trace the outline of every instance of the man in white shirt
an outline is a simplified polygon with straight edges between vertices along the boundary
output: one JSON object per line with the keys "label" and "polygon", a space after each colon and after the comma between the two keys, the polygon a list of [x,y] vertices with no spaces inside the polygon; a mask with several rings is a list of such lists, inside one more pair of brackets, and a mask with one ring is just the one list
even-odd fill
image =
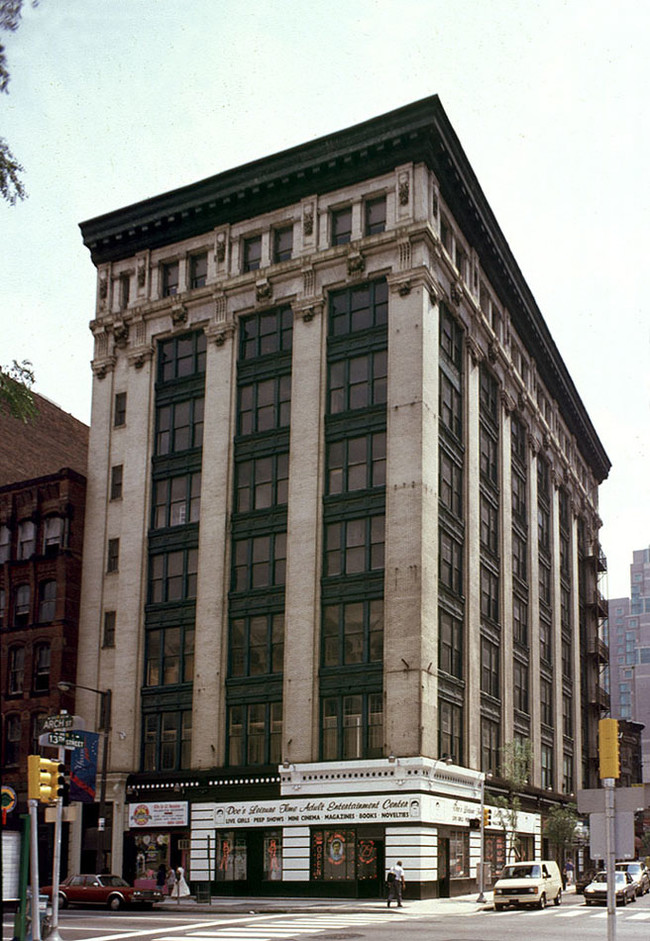
{"label": "man in white shirt", "polygon": [[398,860],[396,864],[392,866],[388,873],[387,879],[388,889],[388,895],[387,906],[390,907],[390,903],[393,899],[397,901],[397,907],[402,907],[402,896],[405,883],[405,872],[402,866],[401,860]]}

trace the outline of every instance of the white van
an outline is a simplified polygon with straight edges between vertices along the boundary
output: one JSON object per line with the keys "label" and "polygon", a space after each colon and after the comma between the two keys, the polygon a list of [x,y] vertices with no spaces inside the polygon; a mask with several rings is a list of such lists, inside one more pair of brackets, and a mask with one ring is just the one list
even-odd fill
{"label": "white van", "polygon": [[551,901],[560,906],[562,894],[562,882],[558,864],[551,860],[536,860],[519,862],[505,866],[494,886],[494,909],[499,910],[509,905],[526,905],[542,909]]}

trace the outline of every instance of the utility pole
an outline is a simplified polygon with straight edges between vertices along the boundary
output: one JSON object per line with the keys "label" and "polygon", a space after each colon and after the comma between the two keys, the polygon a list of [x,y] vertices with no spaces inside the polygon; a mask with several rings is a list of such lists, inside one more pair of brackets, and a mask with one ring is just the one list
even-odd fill
{"label": "utility pole", "polygon": [[39,901],[39,877],[38,854],[38,799],[29,798],[28,802],[31,826],[30,830],[31,848],[31,919],[32,941],[41,941],[40,926]]}
{"label": "utility pole", "polygon": [[[54,846],[53,874],[52,881],[52,910],[51,929],[47,937],[53,941],[63,941],[58,928],[59,898],[60,871],[63,809],[63,783],[60,778],[57,782],[56,814],[55,823]],[[65,756],[65,748],[59,745],[58,754],[59,769],[64,768]]]}
{"label": "utility pole", "polygon": [[620,757],[617,719],[608,718],[599,720],[599,772],[605,794],[606,855],[607,891],[607,933],[608,941],[615,941],[616,935],[615,857],[615,781],[620,775]]}

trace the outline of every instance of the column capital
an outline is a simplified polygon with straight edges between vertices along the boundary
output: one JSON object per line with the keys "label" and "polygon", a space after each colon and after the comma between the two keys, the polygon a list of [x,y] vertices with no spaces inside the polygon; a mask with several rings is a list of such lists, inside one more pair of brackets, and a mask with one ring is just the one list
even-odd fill
{"label": "column capital", "polygon": [[472,362],[475,367],[479,365],[485,357],[485,354],[476,338],[467,333],[466,338],[466,343]]}
{"label": "column capital", "polygon": [[301,320],[305,323],[309,323],[316,317],[322,315],[325,304],[323,296],[314,296],[312,297],[302,298],[292,302],[292,309],[294,316],[294,320]]}
{"label": "column capital", "polygon": [[434,278],[429,270],[423,267],[418,267],[393,273],[387,276],[387,284],[391,293],[404,297],[408,296],[414,289],[423,288],[428,292],[432,305],[436,305],[442,297],[443,293],[439,282]]}
{"label": "column capital", "polygon": [[232,321],[228,322],[211,323],[203,329],[209,342],[214,342],[217,347],[223,346],[227,340],[233,337],[235,333],[235,324]]}

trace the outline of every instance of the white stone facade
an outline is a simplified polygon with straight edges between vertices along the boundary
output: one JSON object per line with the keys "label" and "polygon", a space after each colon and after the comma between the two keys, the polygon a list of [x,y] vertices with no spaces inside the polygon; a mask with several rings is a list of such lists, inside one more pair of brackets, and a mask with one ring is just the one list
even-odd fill
{"label": "white stone facade", "polygon": [[[542,321],[535,337],[518,307],[526,308],[531,322],[539,315],[531,298],[517,294],[507,267],[487,255],[496,246],[472,234],[447,201],[449,184],[426,159],[411,160],[402,134],[399,164],[369,176],[345,170],[344,142],[328,151],[341,166],[341,186],[311,187],[298,170],[300,151],[287,155],[290,202],[263,197],[272,174],[259,167],[259,200],[273,208],[201,227],[199,206],[183,190],[166,206],[143,204],[86,225],[106,234],[110,252],[84,233],[98,268],[92,413],[78,683],[114,692],[108,796],[113,805],[112,869],[121,868],[127,803],[175,787],[192,803],[192,841],[220,801],[205,782],[213,769],[228,769],[229,595],[233,568],[234,460],[238,430],[238,378],[241,318],[286,306],[292,310],[291,388],[280,760],[295,768],[309,768],[322,754],[321,634],[327,451],[329,315],[332,292],[383,281],[388,287],[383,652],[380,684],[383,704],[381,760],[433,762],[442,757],[440,701],[461,717],[454,767],[486,770],[483,716],[495,716],[501,747],[518,735],[532,741],[532,791],[573,791],[588,776],[591,746],[583,737],[583,708],[600,696],[596,668],[586,677],[580,645],[598,626],[590,605],[596,582],[583,574],[598,532],[597,487],[609,466]],[[205,334],[204,408],[191,708],[191,750],[188,762],[136,784],[143,767],[143,697],[150,547],[161,341],[196,333]],[[441,317],[453,320],[462,342],[457,366],[462,400],[461,568],[462,642],[460,676],[444,677],[440,662],[440,426]],[[512,684],[515,656],[511,420],[514,415],[526,430],[526,447],[520,472],[526,481],[525,555],[527,620],[527,733]],[[492,484],[496,542],[490,552],[499,587],[492,634],[484,630],[486,551],[481,537],[484,520],[482,374],[499,390],[494,412],[496,477]],[[384,858],[405,857],[424,894],[436,892],[439,819],[431,813],[403,828],[393,820],[385,826]],[[287,881],[309,881],[310,828],[294,824],[283,831],[283,870]],[[483,638],[498,637],[494,687],[487,698]],[[351,209],[349,242],[333,244],[333,217],[338,209]],[[385,200],[384,229],[367,235],[367,206],[374,200]],[[291,258],[274,262],[275,233],[292,227]],[[116,611],[116,645],[103,647],[102,628],[105,611]],[[536,494],[540,454],[551,480],[548,507]],[[249,240],[259,237],[259,269],[244,271]],[[116,464],[123,467],[123,496],[111,500],[111,473]],[[236,178],[219,189],[222,205],[238,205]],[[467,193],[467,177],[456,183],[464,198],[489,212],[480,191]],[[538,548],[538,505],[548,517],[549,541]],[[539,817],[532,813],[523,827],[541,851]],[[92,716],[97,698],[79,689],[79,712]],[[112,572],[107,557],[110,540],[119,540],[119,560]],[[478,835],[470,833],[471,876],[476,872]],[[206,273],[194,287],[191,275],[204,255]],[[126,395],[125,417],[116,425],[117,397]],[[549,583],[542,600],[537,575],[541,563]],[[249,182],[240,198],[255,206],[255,186]],[[461,785],[455,794],[438,792],[443,803],[463,799]],[[175,293],[164,297],[168,277],[177,278]],[[348,779],[338,785],[340,794],[357,792]],[[378,121],[368,133],[377,149]]]}

